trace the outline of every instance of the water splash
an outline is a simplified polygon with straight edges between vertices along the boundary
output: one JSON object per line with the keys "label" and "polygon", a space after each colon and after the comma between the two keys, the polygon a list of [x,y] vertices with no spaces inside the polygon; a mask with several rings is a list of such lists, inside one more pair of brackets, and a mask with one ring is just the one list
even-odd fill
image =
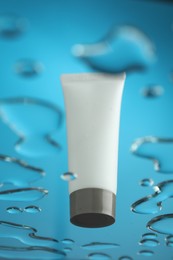
{"label": "water splash", "polygon": [[16,15],[18,14],[12,14],[8,13],[6,14],[1,14],[0,17],[0,37],[4,38],[5,39],[12,39],[22,35],[24,31],[25,31],[28,26],[28,21],[24,18],[20,16]]}
{"label": "water splash", "polygon": [[60,176],[62,180],[67,181],[73,181],[77,179],[78,175],[75,173],[70,172],[66,172],[64,173]]}
{"label": "water splash", "polygon": [[158,233],[169,235],[173,235],[173,214],[164,214],[166,215],[161,215],[154,218],[150,220],[147,224],[147,228],[149,228],[149,229]]}
{"label": "water splash", "polygon": [[16,151],[26,156],[38,156],[50,154],[55,153],[60,150],[60,145],[56,141],[51,138],[53,132],[57,130],[61,124],[62,120],[62,114],[59,108],[45,101],[37,99],[31,98],[8,98],[10,99],[0,100],[0,115],[3,121],[20,137],[15,146]]}
{"label": "water splash", "polygon": [[45,174],[45,173],[42,169],[38,168],[32,166],[27,164],[26,162],[19,160],[19,159],[4,155],[0,155],[0,183],[4,184],[9,183],[7,184],[12,184],[15,186],[22,187],[29,186],[31,183],[36,181],[42,178]]}
{"label": "water splash", "polygon": [[107,243],[97,242],[93,242],[89,244],[82,245],[82,248],[88,250],[99,250],[110,249],[119,247],[121,245],[114,243]]}
{"label": "water splash", "polygon": [[164,88],[162,86],[158,85],[152,85],[148,86],[142,89],[141,93],[144,97],[149,98],[155,98],[163,95],[164,91]]}
{"label": "water splash", "polygon": [[162,202],[168,199],[173,197],[173,180],[169,180],[160,183],[156,186],[154,187],[155,193],[145,197],[139,200],[132,204],[131,209],[133,212],[141,214],[154,214],[159,212],[162,208]]}
{"label": "water splash", "polygon": [[172,159],[171,155],[169,158],[168,154],[172,155],[173,149],[173,138],[163,138],[152,136],[147,136],[145,137],[139,138],[135,141],[133,143],[131,146],[131,151],[133,154],[142,158],[151,160],[153,163],[155,171],[169,174],[173,173],[173,168]]}
{"label": "water splash", "polygon": [[108,255],[103,253],[92,253],[88,255],[88,258],[91,260],[109,260],[112,258]]}
{"label": "water splash", "polygon": [[72,52],[74,56],[81,59],[91,67],[96,70],[104,72],[113,73],[117,73],[121,72],[145,69],[155,61],[155,51],[152,43],[148,37],[144,33],[138,29],[132,26],[125,25],[113,29],[101,40],[99,42],[91,44],[77,44],[72,48]]}
{"label": "water splash", "polygon": [[15,66],[16,73],[20,75],[21,77],[28,78],[32,78],[38,76],[43,71],[43,67],[42,63],[39,62],[35,60],[31,59],[22,59],[18,61]]}

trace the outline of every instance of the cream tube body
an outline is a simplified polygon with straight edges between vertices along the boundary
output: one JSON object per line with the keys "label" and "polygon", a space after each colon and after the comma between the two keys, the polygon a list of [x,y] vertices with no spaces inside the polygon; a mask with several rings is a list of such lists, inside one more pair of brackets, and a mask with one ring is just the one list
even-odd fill
{"label": "cream tube body", "polygon": [[125,78],[125,73],[116,75],[112,74],[96,73],[83,73],[81,74],[64,74],[61,78],[65,102],[67,126],[68,150],[68,163],[69,171],[77,174],[78,178],[74,181],[69,182],[69,190],[70,194],[82,189],[93,188],[109,191],[116,195],[117,183],[118,146],[120,113],[121,102]]}

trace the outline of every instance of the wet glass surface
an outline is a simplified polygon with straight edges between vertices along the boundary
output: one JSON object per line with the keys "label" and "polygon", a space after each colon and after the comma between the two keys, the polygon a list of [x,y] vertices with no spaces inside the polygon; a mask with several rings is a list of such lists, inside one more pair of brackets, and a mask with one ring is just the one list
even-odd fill
{"label": "wet glass surface", "polygon": [[[134,260],[147,258],[157,260],[172,260],[173,234],[173,209],[172,205],[173,189],[173,85],[173,6],[169,1],[131,0],[117,1],[107,0],[69,1],[39,0],[24,1],[1,0],[0,5],[0,48],[1,52],[0,67],[0,207],[1,214],[0,225],[0,259],[65,259],[72,260],[95,259],[105,259]],[[80,173],[68,172],[66,121],[66,112],[60,80],[60,75],[66,73],[98,72],[115,73],[126,71],[127,75],[121,111],[121,119],[119,140],[118,189],[116,203],[116,222],[112,226],[95,229],[76,227],[70,223],[68,182],[75,180]]]}

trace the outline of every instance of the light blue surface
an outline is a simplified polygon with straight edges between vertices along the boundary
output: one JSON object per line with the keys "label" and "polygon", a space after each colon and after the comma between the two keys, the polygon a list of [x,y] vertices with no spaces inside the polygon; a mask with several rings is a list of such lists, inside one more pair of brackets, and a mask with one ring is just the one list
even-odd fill
{"label": "light blue surface", "polygon": [[[53,238],[48,240],[29,238],[26,229],[16,229],[4,226],[0,223],[0,245],[23,246],[29,245],[42,246],[62,250],[66,247],[70,247],[73,251],[66,252],[66,259],[87,259],[88,254],[97,253],[109,254],[115,260],[122,256],[129,256],[136,260],[140,259],[169,260],[173,255],[172,248],[165,245],[165,235],[158,234],[157,238],[160,243],[157,247],[142,246],[138,244],[144,233],[150,232],[145,225],[153,218],[160,215],[173,213],[173,208],[171,198],[164,202],[164,206],[159,214],[138,214],[130,211],[131,204],[141,198],[153,193],[153,187],[143,187],[139,185],[141,179],[152,178],[155,184],[164,181],[173,179],[173,175],[155,172],[151,161],[131,154],[130,147],[136,138],[152,135],[163,138],[173,138],[173,80],[171,83],[171,73],[173,69],[173,5],[154,1],[128,0],[124,1],[102,0],[36,0],[0,0],[0,12],[17,14],[27,19],[28,23],[26,30],[18,37],[11,39],[0,38],[0,98],[32,97],[48,102],[60,108],[63,114],[65,115],[64,104],[60,79],[62,73],[76,73],[93,71],[89,66],[71,55],[71,47],[78,43],[91,44],[97,42],[107,34],[113,26],[131,25],[136,27],[144,33],[155,46],[156,62],[150,65],[145,72],[132,72],[127,75],[122,105],[119,151],[118,189],[116,211],[116,222],[113,226],[97,229],[86,229],[73,226],[69,220],[69,207],[68,184],[60,178],[61,174],[68,171],[67,156],[66,126],[64,117],[61,125],[57,128],[52,137],[63,147],[53,154],[48,152],[40,156],[25,155],[14,149],[15,144],[18,140],[18,136],[6,125],[0,120],[0,154],[11,156],[23,160],[30,165],[43,169],[47,175],[34,183],[31,187],[41,187],[48,190],[49,194],[42,199],[35,202],[1,201],[0,206],[1,213],[0,220],[30,226],[38,230],[37,236]],[[37,76],[26,78],[16,73],[15,64],[19,59],[33,59],[43,64],[44,70]],[[0,260],[4,257],[28,259],[60,259],[61,254],[41,251],[37,254],[29,251],[24,253],[5,250],[0,249]],[[141,89],[153,84],[160,85],[164,87],[164,95],[153,99],[141,96]],[[118,248],[86,251],[81,246],[92,242],[113,243],[120,244]],[[24,211],[19,214],[11,214],[7,212],[6,208],[15,206],[23,209],[32,205],[39,206],[42,211],[35,214],[31,214]],[[171,166],[172,152],[170,145],[167,150],[164,145],[163,154],[159,143],[159,149],[152,147],[152,154],[155,148],[157,154]],[[35,113],[33,108],[31,122],[35,126],[34,122],[38,123],[40,119],[39,112]],[[137,253],[142,250],[152,250],[154,254],[147,257]],[[41,126],[52,121],[43,116],[41,120]],[[76,242],[67,245],[62,241],[67,238]],[[22,240],[18,241],[14,238],[20,236]],[[36,150],[38,149],[39,141],[36,145]],[[0,165],[0,172],[4,170]],[[32,130],[31,124],[28,131]],[[60,242],[52,240],[54,238]]]}

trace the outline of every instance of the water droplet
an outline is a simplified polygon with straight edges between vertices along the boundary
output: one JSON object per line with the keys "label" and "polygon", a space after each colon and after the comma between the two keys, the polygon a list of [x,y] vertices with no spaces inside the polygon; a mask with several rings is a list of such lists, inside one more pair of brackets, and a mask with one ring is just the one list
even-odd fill
{"label": "water droplet", "polygon": [[37,76],[42,73],[43,69],[43,67],[42,63],[31,59],[22,59],[18,61],[15,66],[15,69],[17,73],[18,74],[23,77],[27,78],[31,78]]}
{"label": "water droplet", "polygon": [[118,259],[121,260],[133,260],[133,258],[129,256],[122,256]]}
{"label": "water droplet", "polygon": [[162,202],[172,197],[173,197],[173,180],[168,180],[170,181],[165,181],[160,183],[156,186],[154,187],[155,193],[141,199],[132,204],[131,209],[133,212],[141,214],[151,214],[158,213],[162,208]]}
{"label": "water droplet", "polygon": [[52,248],[41,246],[25,246],[17,247],[6,245],[8,246],[0,246],[0,257],[7,257],[11,259],[11,256],[13,259],[15,254],[15,259],[56,259],[63,259],[66,255],[63,251]]}
{"label": "water droplet", "polygon": [[85,62],[90,66],[96,70],[111,73],[117,73],[127,71],[144,69],[150,65],[155,61],[155,55],[153,45],[148,37],[141,31],[136,28],[131,26],[126,25],[113,29],[102,41],[92,44],[76,44],[72,49],[72,54],[81,59]]}
{"label": "water droplet", "polygon": [[35,228],[28,226],[10,222],[4,221],[0,221],[0,238],[13,239],[20,241],[22,243],[27,244],[25,245],[35,246],[39,245],[40,246],[51,246],[51,247],[55,246],[55,242],[57,246],[58,241],[56,239],[47,237],[42,237],[37,235],[37,231]]}
{"label": "water droplet", "polygon": [[40,188],[22,188],[18,189],[8,190],[0,191],[0,200],[20,201],[33,201],[38,200],[42,198],[49,193],[48,192],[48,191],[44,189]]}
{"label": "water droplet", "polygon": [[163,95],[164,91],[164,88],[162,86],[158,85],[152,85],[147,87],[146,86],[143,90],[142,88],[142,95],[147,98],[155,98],[160,96]]}
{"label": "water droplet", "polygon": [[26,19],[15,14],[1,14],[0,17],[0,36],[6,39],[10,39],[15,38],[21,35],[26,29],[28,25],[28,21]]}
{"label": "water droplet", "polygon": [[41,212],[41,209],[39,207],[35,206],[31,205],[33,206],[29,206],[25,207],[24,211],[28,213],[36,213]]}
{"label": "water droplet", "polygon": [[171,244],[172,243],[171,247],[173,244],[173,235],[170,235],[165,238],[166,242],[166,243],[170,243]]}
{"label": "water droplet", "polygon": [[173,235],[173,214],[164,214],[166,215],[161,215],[156,217],[152,219],[147,223],[147,227],[153,231],[163,234],[169,235]]}
{"label": "water droplet", "polygon": [[45,172],[44,171],[40,169],[27,164],[26,162],[16,159],[18,158],[9,157],[11,156],[0,155],[0,169],[4,169],[0,171],[0,183],[4,185],[0,185],[3,186],[8,183],[9,184],[11,184],[15,186],[22,187],[29,186],[31,183],[36,181],[42,178],[45,174]]}
{"label": "water droplet", "polygon": [[155,239],[143,239],[138,243],[143,246],[154,247],[159,245],[159,241]]}
{"label": "water droplet", "polygon": [[139,138],[132,143],[131,148],[131,152],[135,155],[139,157],[151,160],[154,166],[155,171],[167,174],[169,174],[173,173],[172,159],[173,147],[173,138],[163,138],[152,136],[144,136],[146,137]]}
{"label": "water droplet", "polygon": [[50,103],[38,99],[30,98],[8,98],[0,101],[0,116],[5,124],[7,124],[10,128],[19,138],[15,146],[16,151],[22,155],[34,157],[35,156],[41,156],[59,152],[61,148],[59,144],[52,138],[52,134],[56,131],[61,124],[62,120],[62,114],[59,108]]}
{"label": "water droplet", "polygon": [[142,236],[143,239],[156,239],[157,238],[157,234],[153,233],[144,233]]}
{"label": "water droplet", "polygon": [[151,179],[147,178],[146,179],[142,179],[140,182],[140,185],[144,187],[152,186],[154,183],[155,182]]}
{"label": "water droplet", "polygon": [[139,255],[144,256],[153,256],[154,254],[154,252],[150,250],[142,250],[138,252]]}
{"label": "water droplet", "polygon": [[92,253],[88,255],[88,258],[91,260],[108,260],[112,258],[108,255],[103,253]]}
{"label": "water droplet", "polygon": [[9,207],[5,210],[9,213],[12,214],[18,214],[23,212],[24,211],[20,208],[16,207]]}
{"label": "water droplet", "polygon": [[68,253],[72,251],[72,248],[67,247],[62,250],[67,253]]}
{"label": "water droplet", "polygon": [[82,248],[88,250],[101,250],[115,248],[119,247],[119,245],[114,243],[109,243],[95,242],[91,242],[93,243],[83,245]]}
{"label": "water droplet", "polygon": [[78,177],[76,173],[69,172],[65,172],[67,173],[63,173],[61,176],[61,180],[62,179],[65,181],[72,181],[76,179]]}
{"label": "water droplet", "polygon": [[66,238],[67,239],[64,239],[61,241],[62,243],[67,245],[71,245],[75,243],[74,240]]}

